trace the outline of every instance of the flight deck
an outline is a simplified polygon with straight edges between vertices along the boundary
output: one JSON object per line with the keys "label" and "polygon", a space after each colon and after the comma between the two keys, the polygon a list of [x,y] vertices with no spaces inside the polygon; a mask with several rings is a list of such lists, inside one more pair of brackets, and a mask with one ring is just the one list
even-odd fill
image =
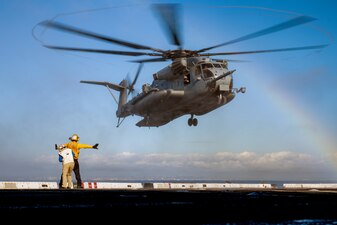
{"label": "flight deck", "polygon": [[52,182],[0,182],[0,212],[3,216],[10,215],[31,214],[43,212],[44,215],[62,210],[73,211],[81,210],[85,217],[86,211],[97,214],[102,218],[120,219],[126,223],[131,222],[136,218],[140,222],[159,224],[191,224],[256,223],[263,223],[292,224],[292,221],[317,221],[313,224],[337,223],[337,184],[288,184],[283,187],[276,187],[270,184],[197,183],[127,183],[84,182],[82,189],[59,189],[56,183]]}

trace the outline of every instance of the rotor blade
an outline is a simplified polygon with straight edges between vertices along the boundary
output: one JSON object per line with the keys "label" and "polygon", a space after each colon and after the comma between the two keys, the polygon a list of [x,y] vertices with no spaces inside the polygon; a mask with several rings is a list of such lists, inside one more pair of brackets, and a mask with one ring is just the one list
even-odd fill
{"label": "rotor blade", "polygon": [[134,79],[132,83],[131,82],[131,86],[132,88],[135,84],[142,69],[143,65],[143,63],[140,63],[140,64],[137,71]]}
{"label": "rotor blade", "polygon": [[208,53],[200,54],[200,56],[207,56],[224,55],[230,55],[247,54],[264,53],[275,52],[290,51],[303,50],[316,49],[320,49],[325,47],[329,45],[318,45],[316,46],[306,46],[302,47],[286,48],[279,49],[261,50],[251,51],[233,52],[213,53]]}
{"label": "rotor blade", "polygon": [[55,46],[54,46],[45,45],[43,46],[52,49],[61,50],[72,51],[76,51],[94,53],[111,54],[120,55],[139,56],[143,55],[154,56],[160,56],[163,54],[155,53],[138,52],[120,51],[108,50],[96,49],[78,48]]}
{"label": "rotor blade", "polygon": [[171,42],[173,44],[179,47],[180,48],[182,44],[181,42],[180,33],[180,29],[179,25],[180,23],[178,9],[179,11],[179,5],[177,4],[153,4],[152,6],[155,11],[158,14],[161,19],[162,23],[166,29]]}
{"label": "rotor blade", "polygon": [[126,77],[127,85],[127,87],[130,83],[131,84],[129,73],[128,73]]}
{"label": "rotor blade", "polygon": [[137,80],[141,70],[143,66],[143,62],[142,64],[141,62],[138,68],[135,76],[133,81],[132,82],[128,87],[129,90],[128,95],[131,93],[133,93],[135,89],[134,90],[134,86]]}
{"label": "rotor blade", "polygon": [[162,58],[145,59],[137,60],[132,60],[128,62],[131,62],[139,63],[154,62],[159,62],[169,60],[165,58],[160,57]]}
{"label": "rotor blade", "polygon": [[126,77],[127,85],[128,93],[128,97],[130,93],[133,92],[133,87],[130,86],[132,85],[128,85],[132,83],[131,82],[129,74],[129,72]]}
{"label": "rotor blade", "polygon": [[158,49],[147,46],[137,44],[129,42],[124,41],[110,37],[102,35],[87,31],[83,30],[57,22],[49,21],[45,21],[40,23],[40,24],[44,26],[53,28],[62,31],[84,36],[86,37],[95,39],[124,46],[136,49],[152,50],[158,52],[163,52],[163,50]]}
{"label": "rotor blade", "polygon": [[299,25],[310,22],[317,19],[311,17],[305,16],[301,16],[294,18],[285,22],[275,25],[259,31],[249,34],[233,40],[217,45],[210,47],[198,50],[197,53],[207,51],[211,49],[217,48],[222,46],[231,44],[251,39],[265,35],[283,30]]}

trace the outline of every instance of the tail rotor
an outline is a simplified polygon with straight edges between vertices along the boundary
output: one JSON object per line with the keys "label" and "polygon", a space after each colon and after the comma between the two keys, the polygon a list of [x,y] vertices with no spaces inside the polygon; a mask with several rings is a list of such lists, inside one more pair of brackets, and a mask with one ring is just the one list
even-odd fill
{"label": "tail rotor", "polygon": [[133,97],[135,93],[135,83],[136,83],[138,78],[143,66],[143,63],[140,63],[138,67],[137,71],[134,78],[132,82],[130,82],[129,75],[128,73],[127,78],[128,84],[127,89],[129,90],[128,93],[128,97],[131,92]]}

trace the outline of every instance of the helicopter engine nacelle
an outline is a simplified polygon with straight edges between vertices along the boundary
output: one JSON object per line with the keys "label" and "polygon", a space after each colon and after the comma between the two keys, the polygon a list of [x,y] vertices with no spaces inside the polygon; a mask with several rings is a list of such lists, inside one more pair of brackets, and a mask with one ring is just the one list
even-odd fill
{"label": "helicopter engine nacelle", "polygon": [[154,80],[173,80],[178,78],[183,74],[188,73],[187,63],[185,58],[181,58],[179,59],[175,59],[170,65],[166,67],[154,74],[153,75]]}
{"label": "helicopter engine nacelle", "polygon": [[178,76],[178,74],[174,74],[172,70],[171,65],[170,65],[166,67],[154,74],[153,75],[153,79],[156,80],[169,80],[176,79]]}

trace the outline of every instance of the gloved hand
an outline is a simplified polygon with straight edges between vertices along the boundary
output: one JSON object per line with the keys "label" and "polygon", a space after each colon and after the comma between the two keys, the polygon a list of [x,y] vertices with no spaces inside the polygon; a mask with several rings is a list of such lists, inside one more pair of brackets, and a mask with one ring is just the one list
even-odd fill
{"label": "gloved hand", "polygon": [[98,145],[100,144],[96,143],[93,147],[94,149],[98,149]]}
{"label": "gloved hand", "polygon": [[55,146],[55,150],[58,150],[58,147],[56,143]]}

